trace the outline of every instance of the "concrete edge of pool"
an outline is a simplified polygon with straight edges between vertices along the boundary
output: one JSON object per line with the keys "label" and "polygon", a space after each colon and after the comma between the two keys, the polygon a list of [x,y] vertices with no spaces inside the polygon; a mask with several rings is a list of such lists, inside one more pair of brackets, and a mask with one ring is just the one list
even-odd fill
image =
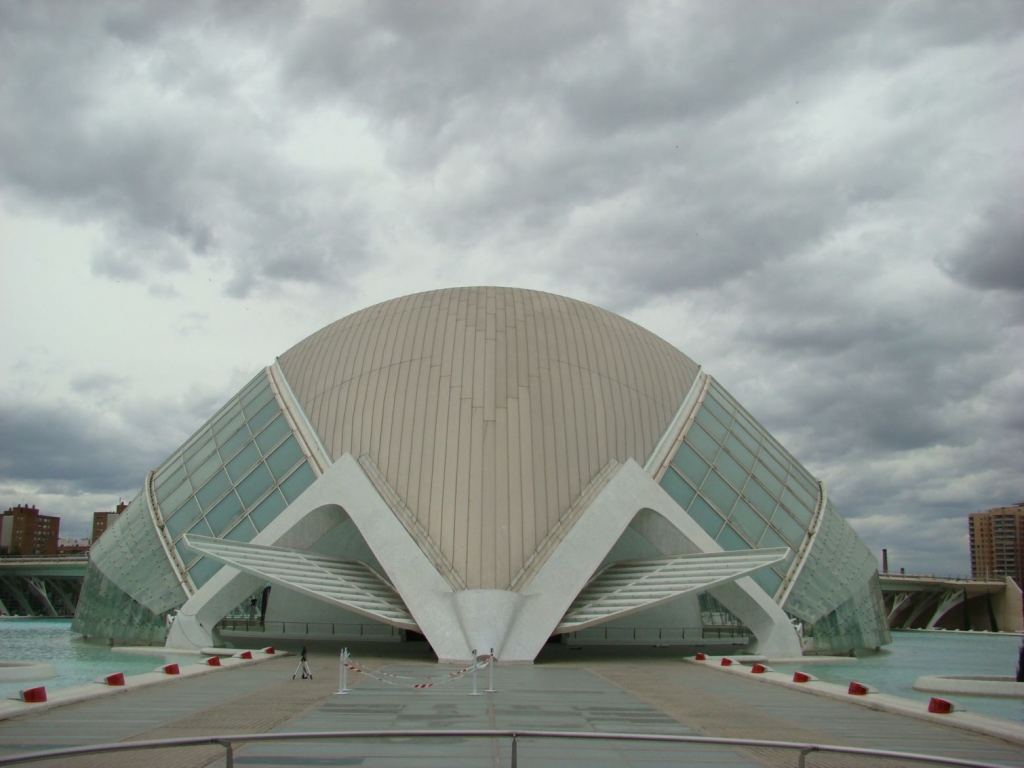
{"label": "concrete edge of pool", "polygon": [[[217,649],[217,654],[208,654],[212,658],[217,658],[218,663],[211,665],[206,658],[193,664],[162,665],[152,672],[123,676],[123,681],[110,684],[103,682],[94,682],[45,691],[45,701],[31,702],[14,698],[0,699],[0,721],[45,711],[61,706],[118,694],[145,687],[167,683],[186,678],[228,670],[236,667],[252,665],[293,654],[282,651],[269,653],[256,649],[248,650],[252,658],[239,658],[247,649]],[[163,671],[165,666],[177,666],[177,673],[170,674]],[[45,685],[26,684],[25,689],[45,688]],[[231,656],[222,656],[230,651]],[[118,673],[113,671],[112,676]]]}

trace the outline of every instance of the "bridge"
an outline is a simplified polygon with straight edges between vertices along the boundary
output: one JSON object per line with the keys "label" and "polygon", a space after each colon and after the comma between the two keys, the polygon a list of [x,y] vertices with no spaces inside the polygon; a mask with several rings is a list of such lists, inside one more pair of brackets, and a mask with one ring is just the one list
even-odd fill
{"label": "bridge", "polygon": [[[971,579],[963,577],[882,573],[880,579],[890,629],[936,628],[989,631],[1024,631],[1024,602],[1021,589],[1012,579]],[[89,559],[87,554],[56,557],[0,557],[0,612],[6,615],[14,614],[56,617],[73,617]]]}
{"label": "bridge", "polygon": [[880,581],[890,629],[930,629],[934,628],[985,631],[1021,631],[1024,627],[1024,619],[1021,589],[1012,578],[994,579],[971,579],[963,577],[881,573]]}
{"label": "bridge", "polygon": [[89,560],[88,555],[70,555],[47,557],[0,557],[0,613],[7,615],[18,614],[32,616],[73,617]]}

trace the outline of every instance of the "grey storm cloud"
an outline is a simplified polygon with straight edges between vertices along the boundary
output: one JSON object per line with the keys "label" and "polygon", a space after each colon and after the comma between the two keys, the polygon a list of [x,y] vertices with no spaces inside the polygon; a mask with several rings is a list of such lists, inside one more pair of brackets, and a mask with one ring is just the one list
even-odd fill
{"label": "grey storm cloud", "polygon": [[[707,367],[830,487],[874,547],[912,520],[936,525],[925,558],[963,559],[954,518],[1022,496],[1024,305],[1024,201],[1020,198],[1024,5],[1016,1],[757,4],[731,0],[717,3],[525,2],[373,3],[10,3],[0,6],[0,190],[9,204],[75,223],[101,224],[103,234],[90,258],[93,275],[144,283],[156,302],[180,298],[179,282],[202,266],[219,272],[225,301],[282,294],[293,284],[345,297],[410,261],[443,286],[478,277],[571,295],[638,319]],[[5,453],[0,475],[97,487],[139,477],[224,401],[191,392],[170,408],[126,401],[106,420],[89,409],[38,405],[4,411],[5,425],[39,432],[24,454]],[[107,402],[121,381],[88,373],[73,377],[71,392],[93,403]],[[177,333],[198,344],[207,328],[187,317]],[[157,438],[142,445],[134,425]]]}

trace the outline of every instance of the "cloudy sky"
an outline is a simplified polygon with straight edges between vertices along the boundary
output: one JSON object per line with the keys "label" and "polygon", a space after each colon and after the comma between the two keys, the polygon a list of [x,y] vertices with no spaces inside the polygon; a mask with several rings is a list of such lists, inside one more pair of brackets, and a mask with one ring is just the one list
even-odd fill
{"label": "cloudy sky", "polygon": [[0,11],[0,506],[26,502],[63,517],[63,535],[86,536],[92,513],[134,496],[150,470],[275,356],[323,325],[363,307],[410,292],[455,285],[509,285],[557,292],[619,312],[658,334],[704,365],[829,487],[831,496],[876,553],[888,546],[892,565],[912,572],[967,573],[967,513],[1024,498],[1024,2],[594,2],[299,3],[5,2]]}

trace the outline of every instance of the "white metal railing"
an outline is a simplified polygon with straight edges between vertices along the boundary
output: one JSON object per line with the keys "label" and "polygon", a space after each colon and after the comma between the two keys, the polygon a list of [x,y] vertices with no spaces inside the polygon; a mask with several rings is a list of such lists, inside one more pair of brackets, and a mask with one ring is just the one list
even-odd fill
{"label": "white metal railing", "polygon": [[234,768],[234,750],[236,745],[260,742],[402,738],[426,739],[451,737],[505,739],[511,739],[510,768],[518,768],[519,740],[559,739],[714,745],[738,747],[754,747],[798,751],[796,767],[805,768],[807,755],[817,753],[855,755],[966,768],[1010,768],[1002,764],[898,751],[793,742],[677,735],[513,730],[374,730],[370,731],[277,733],[269,734],[244,734],[182,738],[95,745],[34,752],[0,758],[0,767],[57,758],[69,758],[95,754],[157,749],[216,745],[226,749],[226,768]]}
{"label": "white metal railing", "polygon": [[287,621],[269,621],[261,622],[257,619],[227,617],[219,621],[216,629],[231,632],[245,632],[278,636],[332,636],[345,639],[362,638],[369,640],[402,637],[403,630],[389,625],[378,623],[342,623]]}

